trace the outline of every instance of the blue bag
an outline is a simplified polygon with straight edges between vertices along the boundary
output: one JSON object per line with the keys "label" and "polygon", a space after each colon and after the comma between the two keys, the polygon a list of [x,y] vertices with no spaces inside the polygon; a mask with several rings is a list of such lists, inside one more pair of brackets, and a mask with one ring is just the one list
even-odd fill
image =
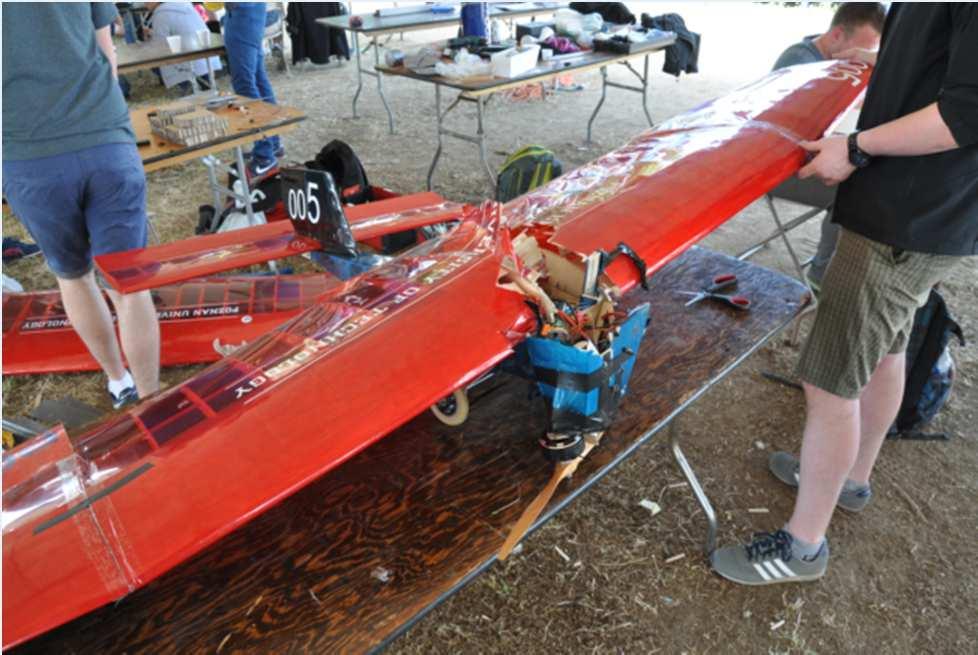
{"label": "blue bag", "polygon": [[617,411],[618,404],[625,394],[637,354],[649,320],[649,305],[645,303],[631,310],[608,351],[599,355],[555,340],[541,337],[531,337],[524,342],[533,377],[542,396],[549,401],[550,425],[548,436],[551,441],[559,437],[559,448],[541,441],[551,458],[561,460],[575,457],[583,446],[582,438],[585,434],[604,431],[612,424]]}

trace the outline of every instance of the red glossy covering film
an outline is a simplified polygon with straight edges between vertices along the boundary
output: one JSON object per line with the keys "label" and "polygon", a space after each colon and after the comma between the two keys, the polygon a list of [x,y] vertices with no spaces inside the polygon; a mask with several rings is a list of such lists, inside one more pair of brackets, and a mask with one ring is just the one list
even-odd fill
{"label": "red glossy covering film", "polygon": [[[314,240],[296,235],[289,221],[276,221],[267,224],[211,235],[200,236],[152,247],[102,255],[95,258],[96,264],[105,278],[115,290],[128,293],[312,251],[320,247]],[[362,205],[345,207],[345,212],[355,239],[362,241],[386,234],[460,218],[464,210],[464,205],[445,201],[439,194],[427,192],[382,200]]]}
{"label": "red glossy covering film", "polygon": [[[557,227],[551,242],[579,253],[613,249],[620,242],[625,242],[647,260],[650,274],[795,172],[803,162],[806,154],[797,144],[800,140],[820,138],[861,95],[870,70],[864,63],[827,62],[780,69],[753,84],[665,122],[618,149],[555,180],[507,204],[504,210],[510,224],[545,224]],[[625,290],[637,281],[624,260],[614,263],[608,273],[616,278],[624,275]]]}
{"label": "red glossy covering film", "polygon": [[[47,435],[27,452],[24,445],[4,457],[3,535],[3,645],[16,644],[139,587],[338,464],[496,364],[537,325],[522,296],[498,286],[500,258],[507,252],[511,232],[533,230],[580,254],[628,241],[653,269],[789,174],[803,159],[796,137],[817,135],[854,100],[869,74],[863,67],[823,63],[775,74],[727,99],[699,108],[663,131],[646,133],[629,145],[497,211],[474,211],[453,231],[351,281],[327,301],[315,303],[291,321],[181,384],[79,436]],[[616,279],[624,288],[638,281],[632,269],[622,268]],[[700,176],[714,178],[715,186],[701,184]],[[629,203],[629,212],[617,211],[617,202]]]}
{"label": "red glossy covering film", "polygon": [[[205,278],[161,287],[151,291],[160,322],[162,348],[161,363],[166,366],[216,361],[233,348],[258,338],[309,306],[332,289],[342,287],[336,279],[323,273],[285,276],[236,276]],[[33,293],[3,294],[3,333],[2,350],[4,375],[99,370],[98,366],[66,318],[59,291]]]}

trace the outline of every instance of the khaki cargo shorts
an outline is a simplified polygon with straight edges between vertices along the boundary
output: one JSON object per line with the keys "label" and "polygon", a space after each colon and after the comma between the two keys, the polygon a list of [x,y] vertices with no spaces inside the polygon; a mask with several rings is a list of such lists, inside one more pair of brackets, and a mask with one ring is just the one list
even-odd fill
{"label": "khaki cargo shorts", "polygon": [[842,229],[837,248],[823,280],[819,302],[813,327],[803,348],[796,372],[803,381],[833,394],[850,399],[857,399],[884,355],[905,352],[916,310],[926,302],[930,289],[945,277],[963,257],[903,251]]}

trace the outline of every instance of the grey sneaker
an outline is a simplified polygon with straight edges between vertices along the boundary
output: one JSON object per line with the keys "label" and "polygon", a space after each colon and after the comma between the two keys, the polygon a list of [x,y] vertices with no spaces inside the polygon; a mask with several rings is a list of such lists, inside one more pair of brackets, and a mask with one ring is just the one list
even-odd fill
{"label": "grey sneaker", "polygon": [[813,581],[823,576],[826,570],[829,557],[829,550],[827,540],[816,555],[810,558],[802,558],[794,557],[792,551],[793,537],[786,530],[779,530],[773,533],[755,533],[753,541],[749,544],[725,547],[714,552],[711,558],[712,567],[719,575],[738,584],[753,585],[766,585],[793,582]]}
{"label": "grey sneaker", "polygon": [[[799,484],[800,474],[800,464],[798,458],[785,451],[773,452],[769,459],[769,468],[773,475],[787,485],[797,488]],[[859,512],[865,508],[871,499],[872,493],[870,485],[853,489],[849,484],[843,488],[836,505],[844,510],[851,512]]]}

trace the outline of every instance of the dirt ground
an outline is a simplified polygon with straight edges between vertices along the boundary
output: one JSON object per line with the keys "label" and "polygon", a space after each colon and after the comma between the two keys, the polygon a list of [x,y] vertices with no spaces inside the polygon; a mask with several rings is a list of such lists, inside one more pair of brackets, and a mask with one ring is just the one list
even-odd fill
{"label": "dirt ground", "polygon": [[[389,649],[395,653],[626,653],[974,653],[978,652],[978,575],[976,569],[978,471],[978,262],[974,258],[958,268],[941,289],[970,342],[952,350],[958,372],[952,397],[932,428],[953,435],[948,442],[887,442],[875,474],[873,503],[862,515],[836,515],[830,530],[833,562],[820,583],[751,589],[733,585],[712,574],[701,553],[706,522],[662,440],[648,445],[528,540],[521,555],[495,567],[429,615]],[[761,379],[760,370],[790,375],[799,350],[784,337],[774,341],[687,412],[682,421],[687,453],[718,510],[722,543],[746,539],[751,531],[773,529],[787,521],[793,496],[767,473],[766,460],[773,449],[798,450],[805,408],[799,392]],[[391,136],[372,78],[367,78],[357,121],[350,116],[356,66],[298,66],[289,77],[273,69],[272,81],[280,102],[303,108],[310,118],[284,140],[290,158],[303,162],[334,137],[348,141],[361,156],[371,181],[404,193],[422,190],[434,143],[433,88],[397,78],[384,81],[398,124]],[[654,121],[660,121],[763,75],[783,47],[826,26],[832,13],[825,7],[792,8],[736,3],[688,3],[679,8],[691,28],[704,34],[699,74],[676,80],[656,71],[650,105]],[[647,126],[636,95],[613,90],[595,124],[595,143],[583,147],[587,117],[600,96],[600,78],[597,73],[576,77],[582,90],[551,93],[543,100],[492,99],[488,115],[492,165],[497,168],[506,154],[533,142],[552,148],[569,170],[619,145]],[[163,241],[192,235],[197,205],[209,202],[203,165],[194,163],[149,174],[149,209]],[[100,375],[3,378],[3,412],[16,415],[45,399],[71,395],[107,409]],[[476,150],[470,143],[447,143],[434,188],[454,200],[477,201],[489,193]],[[766,207],[758,201],[703,241],[706,246],[734,254],[774,226]],[[31,289],[49,288],[54,282],[37,258],[4,268]],[[147,71],[133,77],[134,103],[158,101],[163,94]],[[450,34],[443,30],[396,35],[388,46],[403,49]],[[791,237],[805,259],[813,252],[819,233],[814,220]],[[780,243],[754,257],[759,263],[789,272],[790,260]],[[463,106],[450,121],[458,129],[474,130],[474,110]],[[635,13],[676,11],[676,5],[629,3]],[[171,384],[186,377],[194,368],[166,369],[163,381]],[[638,503],[645,498],[659,502],[664,510],[653,518]],[[4,209],[3,234],[24,234]],[[628,71],[612,70],[612,78],[626,83]],[[781,208],[789,214],[800,209],[785,203]],[[658,71],[662,55],[653,58],[652,69]]]}

